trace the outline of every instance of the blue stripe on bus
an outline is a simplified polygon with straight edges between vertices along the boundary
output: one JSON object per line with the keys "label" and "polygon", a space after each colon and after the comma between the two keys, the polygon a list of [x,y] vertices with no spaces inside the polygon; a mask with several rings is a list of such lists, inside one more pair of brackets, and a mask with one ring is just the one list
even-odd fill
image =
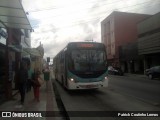
{"label": "blue stripe on bus", "polygon": [[96,78],[83,78],[79,77],[76,75],[68,71],[68,78],[72,78],[77,82],[98,82],[104,80],[104,78],[108,75],[108,71],[107,71],[103,74],[100,76]]}

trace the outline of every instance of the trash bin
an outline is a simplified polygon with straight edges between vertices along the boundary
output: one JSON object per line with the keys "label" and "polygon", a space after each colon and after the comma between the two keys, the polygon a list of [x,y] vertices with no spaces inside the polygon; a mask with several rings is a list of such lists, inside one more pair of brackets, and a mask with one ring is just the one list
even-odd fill
{"label": "trash bin", "polygon": [[44,72],[44,80],[48,81],[50,78],[50,72]]}

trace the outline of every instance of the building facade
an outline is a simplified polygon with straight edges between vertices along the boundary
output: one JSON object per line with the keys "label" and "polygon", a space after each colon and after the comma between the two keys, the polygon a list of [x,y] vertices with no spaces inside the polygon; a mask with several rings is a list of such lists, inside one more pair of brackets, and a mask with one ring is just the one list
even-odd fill
{"label": "building facade", "polygon": [[[5,28],[0,28],[0,33],[1,31],[0,38],[0,65],[0,70],[2,71],[0,77],[1,77],[0,84],[0,96],[4,96],[1,98],[10,98],[12,95],[12,90],[17,88],[16,86],[16,82],[15,75],[18,70],[20,66],[20,62],[23,56],[23,47],[27,47],[26,46],[23,42],[22,44],[22,36],[25,36],[21,29],[11,28],[7,28],[3,27]],[[26,39],[29,40],[25,42],[30,42],[30,39]],[[30,47],[29,45],[28,47]]]}
{"label": "building facade", "polygon": [[[137,34],[138,36],[137,28],[137,24],[141,21],[149,17],[151,15],[140,14],[130,13],[120,12],[114,11],[106,18],[101,22],[101,37],[102,43],[104,43],[106,47],[107,55],[107,59],[110,65],[114,66],[119,67],[123,66],[124,69],[124,63],[121,64],[120,59],[120,50],[119,50],[121,46],[136,42],[137,40]],[[129,65],[127,69],[130,69],[127,71],[131,71]]]}
{"label": "building facade", "polygon": [[143,21],[138,24],[138,54],[143,56],[144,70],[151,67],[155,66],[160,65],[160,21],[159,23],[160,19],[160,12],[147,19]]}
{"label": "building facade", "polygon": [[12,0],[4,0],[6,1],[1,1],[0,12],[0,65],[1,63],[0,68],[1,72],[0,77],[0,96],[2,99],[0,99],[0,102],[4,100],[3,99],[11,99],[13,94],[13,90],[15,87],[15,80],[14,75],[15,77],[15,73],[19,68],[20,64],[19,64],[22,57],[23,49],[23,45],[21,45],[22,38],[20,38],[24,35],[25,35],[22,30],[30,30],[32,29],[25,12],[21,3],[21,1],[16,0],[10,1]]}
{"label": "building facade", "polygon": [[119,60],[121,65],[121,69],[125,72],[140,74],[143,74],[143,61],[142,56],[138,55],[138,42],[131,42],[133,43],[129,43],[125,45],[120,46],[119,49]]}
{"label": "building facade", "polygon": [[0,99],[1,97],[0,101],[4,100],[2,99],[5,98],[5,92],[6,94],[5,87],[5,83],[6,71],[5,73],[6,64],[5,59],[6,61],[6,43],[8,34],[7,33],[7,29],[5,26],[2,28],[0,28]]}

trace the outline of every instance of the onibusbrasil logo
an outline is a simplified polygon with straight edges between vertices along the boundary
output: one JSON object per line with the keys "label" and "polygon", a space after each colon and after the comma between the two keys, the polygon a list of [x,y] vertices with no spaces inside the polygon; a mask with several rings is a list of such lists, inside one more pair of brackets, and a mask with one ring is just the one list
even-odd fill
{"label": "onibusbrasil logo", "polygon": [[1,118],[2,117],[43,117],[42,113],[40,112],[2,112]]}

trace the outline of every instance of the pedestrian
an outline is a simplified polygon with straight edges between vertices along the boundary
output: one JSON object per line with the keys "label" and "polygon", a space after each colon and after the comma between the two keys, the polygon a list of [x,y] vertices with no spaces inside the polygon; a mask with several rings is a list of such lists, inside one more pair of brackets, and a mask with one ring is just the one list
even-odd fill
{"label": "pedestrian", "polygon": [[33,86],[32,81],[34,72],[33,69],[32,69],[30,64],[28,64],[28,74],[27,87],[27,92],[31,91],[31,87]]}
{"label": "pedestrian", "polygon": [[24,104],[25,96],[25,95],[27,84],[28,73],[27,68],[27,63],[24,61],[22,61],[20,65],[20,68],[17,73],[17,78],[19,93],[20,91],[21,100],[20,101],[22,106]]}
{"label": "pedestrian", "polygon": [[46,67],[43,73],[44,73],[44,80],[47,82],[49,80],[50,76],[50,72],[49,67]]}
{"label": "pedestrian", "polygon": [[39,82],[43,80],[41,79],[40,74],[41,74],[40,71],[37,71],[35,74],[35,79],[33,81],[34,97],[34,101],[35,99],[38,103],[40,101],[39,97],[40,99],[40,90],[41,82]]}

